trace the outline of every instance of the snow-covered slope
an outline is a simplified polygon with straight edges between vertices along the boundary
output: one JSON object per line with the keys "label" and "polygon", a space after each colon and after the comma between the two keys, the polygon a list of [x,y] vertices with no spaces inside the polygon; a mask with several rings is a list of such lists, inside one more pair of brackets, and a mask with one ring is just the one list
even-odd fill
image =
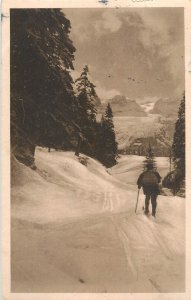
{"label": "snow-covered slope", "polygon": [[[119,163],[107,172],[103,166],[89,157],[87,167],[81,164],[72,152],[48,152],[44,149],[39,148],[36,152],[36,160],[37,170],[33,171],[13,159],[12,166],[12,276],[12,291],[17,292],[180,292],[184,291],[184,202],[182,198],[160,196],[158,200],[158,212],[156,220],[144,216],[142,212],[144,197],[141,192],[138,208],[136,216],[134,212],[137,193],[136,186],[136,179],[142,168],[142,162],[143,158],[134,156],[120,158]],[[166,160],[158,158],[158,163],[161,174],[165,174]]]}
{"label": "snow-covered slope", "polygon": [[117,141],[119,145],[119,149],[123,149],[130,144],[130,140],[142,137],[147,137],[154,136],[162,125],[160,121],[160,116],[158,115],[149,115],[146,117],[136,117],[138,118],[132,117],[114,117],[114,123],[117,140]]}
{"label": "snow-covered slope", "polygon": [[[29,221],[34,221],[40,223],[52,222],[62,220],[69,218],[77,217],[98,213],[103,210],[104,198],[115,189],[115,193],[120,194],[121,188],[125,188],[125,185],[119,182],[106,172],[106,169],[98,162],[88,157],[88,168],[81,164],[72,152],[59,152],[55,151],[48,153],[47,150],[39,149],[36,152],[36,160],[37,170],[33,171],[22,164],[14,160],[12,166],[12,196],[12,211],[14,216],[18,216]],[[123,210],[123,202],[121,199],[120,206],[115,201],[115,210]],[[132,191],[125,192],[130,196]]]}
{"label": "snow-covered slope", "polygon": [[147,114],[143,108],[134,100],[127,97],[123,95],[116,95],[111,99],[104,101],[101,106],[98,107],[98,109],[99,113],[104,114],[105,112],[106,107],[107,103],[110,103],[114,116],[125,116],[138,117],[142,117],[147,116]]}
{"label": "snow-covered slope", "polygon": [[180,104],[180,100],[177,98],[173,99],[175,98],[168,99],[170,98],[162,99],[162,98],[155,102],[153,109],[149,112],[152,114],[159,114],[165,117],[172,117],[176,119],[178,114],[178,108]]}

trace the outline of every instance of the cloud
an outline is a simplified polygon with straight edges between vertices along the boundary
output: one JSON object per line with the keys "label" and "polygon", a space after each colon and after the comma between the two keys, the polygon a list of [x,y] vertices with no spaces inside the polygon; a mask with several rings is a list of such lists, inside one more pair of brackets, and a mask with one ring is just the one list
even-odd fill
{"label": "cloud", "polygon": [[96,31],[96,34],[99,35],[105,34],[107,32],[115,32],[119,30],[122,24],[122,22],[118,15],[116,15],[115,10],[110,10],[106,9],[101,15],[101,19],[97,20],[97,22],[95,22],[94,27]]}
{"label": "cloud", "polygon": [[[162,8],[163,14],[156,10],[140,10],[136,12],[141,16],[144,26],[140,29],[138,33],[139,39],[145,48],[156,57],[157,56],[165,60],[165,64],[164,68],[169,72],[174,79],[178,81],[182,85],[184,79],[183,72],[182,53],[184,53],[184,42],[183,38],[184,34],[183,29],[183,9],[182,12],[182,18],[180,18],[180,10],[174,9],[168,12],[163,10]],[[178,69],[181,69],[182,66],[182,72],[177,72]],[[179,16],[176,21],[177,11]]]}
{"label": "cloud", "polygon": [[92,35],[94,35],[94,31],[95,31],[93,23],[94,24],[100,17],[100,13],[98,9],[74,8],[64,8],[62,11],[65,15],[70,21],[71,25],[71,30],[70,35],[73,41],[78,40],[82,42],[87,42],[85,41],[91,40]]}
{"label": "cloud", "polygon": [[[90,70],[90,74],[92,77],[92,82],[96,84],[98,92],[101,98],[109,98],[117,94],[122,94],[127,95],[131,98],[136,98],[159,97],[173,97],[182,92],[184,85],[184,25],[183,10],[180,8],[133,8],[120,9],[101,8],[97,9],[64,9],[66,16],[70,19],[72,27],[71,32],[71,37],[76,48],[75,60],[74,65],[76,70],[80,72],[85,64],[91,65]],[[128,79],[129,77],[134,78],[134,81]]]}
{"label": "cloud", "polygon": [[112,98],[117,95],[118,95],[122,94],[116,89],[106,89],[102,87],[99,87],[101,86],[97,83],[96,91],[98,95],[102,101],[103,103],[105,99],[106,100],[107,100]]}
{"label": "cloud", "polygon": [[[91,40],[93,36],[95,37],[99,37],[106,34],[118,31],[121,27],[123,23],[121,15],[125,12],[122,10],[118,11],[114,8],[102,9],[84,9],[80,8],[76,9],[64,8],[63,12],[71,21],[72,29],[71,34],[83,42],[84,41]],[[83,19],[83,13],[85,17]],[[85,18],[86,22],[83,22]]]}
{"label": "cloud", "polygon": [[135,98],[136,102],[140,104],[143,104],[154,103],[160,99],[158,96],[153,96],[155,97],[149,97]]}

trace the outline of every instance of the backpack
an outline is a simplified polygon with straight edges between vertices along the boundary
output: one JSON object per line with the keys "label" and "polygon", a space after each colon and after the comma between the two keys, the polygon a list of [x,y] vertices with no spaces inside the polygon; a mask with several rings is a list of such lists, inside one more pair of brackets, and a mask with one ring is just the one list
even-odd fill
{"label": "backpack", "polygon": [[153,172],[155,171],[150,170],[148,171],[146,171],[143,175],[142,182],[141,182],[143,186],[149,186],[156,185],[154,186],[158,185],[158,179],[155,173]]}

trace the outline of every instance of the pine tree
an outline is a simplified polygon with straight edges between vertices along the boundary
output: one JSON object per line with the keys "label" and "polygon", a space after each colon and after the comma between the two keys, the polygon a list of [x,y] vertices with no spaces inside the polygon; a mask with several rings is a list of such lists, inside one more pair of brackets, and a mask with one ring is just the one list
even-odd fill
{"label": "pine tree", "polygon": [[93,157],[95,156],[95,146],[96,124],[96,117],[97,111],[95,105],[95,99],[97,96],[95,89],[95,84],[91,83],[88,77],[89,70],[87,65],[85,66],[79,78],[75,81],[76,85],[76,96],[78,101],[79,109],[79,117],[78,115],[79,124],[82,134],[79,138],[78,144],[76,152],[76,155],[79,155],[80,151],[84,153]]}
{"label": "pine tree", "polygon": [[148,164],[153,166],[153,169],[156,169],[156,163],[154,153],[152,149],[150,142],[149,145],[147,149],[147,152],[146,157],[144,161],[144,169],[147,169],[147,166]]}
{"label": "pine tree", "polygon": [[113,119],[113,115],[111,107],[109,103],[108,104],[105,113],[104,118],[102,115],[101,126],[101,140],[103,140],[103,142],[101,150],[102,151],[101,158],[102,163],[107,167],[111,167],[117,163],[118,150],[114,128]]}
{"label": "pine tree", "polygon": [[172,149],[173,153],[173,160],[175,171],[176,190],[178,191],[183,183],[185,178],[185,94],[183,94],[178,113],[178,118],[175,125],[175,129],[173,143]]}
{"label": "pine tree", "polygon": [[31,165],[34,160],[34,150],[36,145],[58,148],[75,148],[77,139],[76,132],[80,130],[77,121],[77,103],[74,95],[72,78],[69,73],[73,66],[73,62],[75,49],[69,37],[70,29],[70,22],[64,15],[60,9],[11,9],[11,40],[10,63],[11,85],[11,136],[12,148],[18,158],[26,164]]}
{"label": "pine tree", "polygon": [[100,162],[104,164],[104,156],[105,150],[104,145],[105,147],[105,142],[104,137],[105,139],[104,132],[104,117],[102,114],[101,121],[96,123],[96,135],[95,152],[95,156]]}

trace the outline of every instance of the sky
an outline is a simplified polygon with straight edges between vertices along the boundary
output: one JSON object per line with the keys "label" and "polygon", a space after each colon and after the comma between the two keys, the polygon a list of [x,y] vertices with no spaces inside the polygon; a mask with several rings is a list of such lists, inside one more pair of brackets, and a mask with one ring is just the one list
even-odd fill
{"label": "sky", "polygon": [[174,99],[180,96],[184,90],[184,12],[182,8],[109,8],[85,8],[63,9],[64,14],[71,21],[71,29],[70,36],[76,49],[74,65],[75,69],[73,73],[73,77],[78,78],[85,64],[89,66],[91,80],[96,86],[96,90],[99,97],[104,100],[109,99],[116,95],[120,94],[135,100],[140,103],[151,102],[156,102],[159,98],[168,99]]}

